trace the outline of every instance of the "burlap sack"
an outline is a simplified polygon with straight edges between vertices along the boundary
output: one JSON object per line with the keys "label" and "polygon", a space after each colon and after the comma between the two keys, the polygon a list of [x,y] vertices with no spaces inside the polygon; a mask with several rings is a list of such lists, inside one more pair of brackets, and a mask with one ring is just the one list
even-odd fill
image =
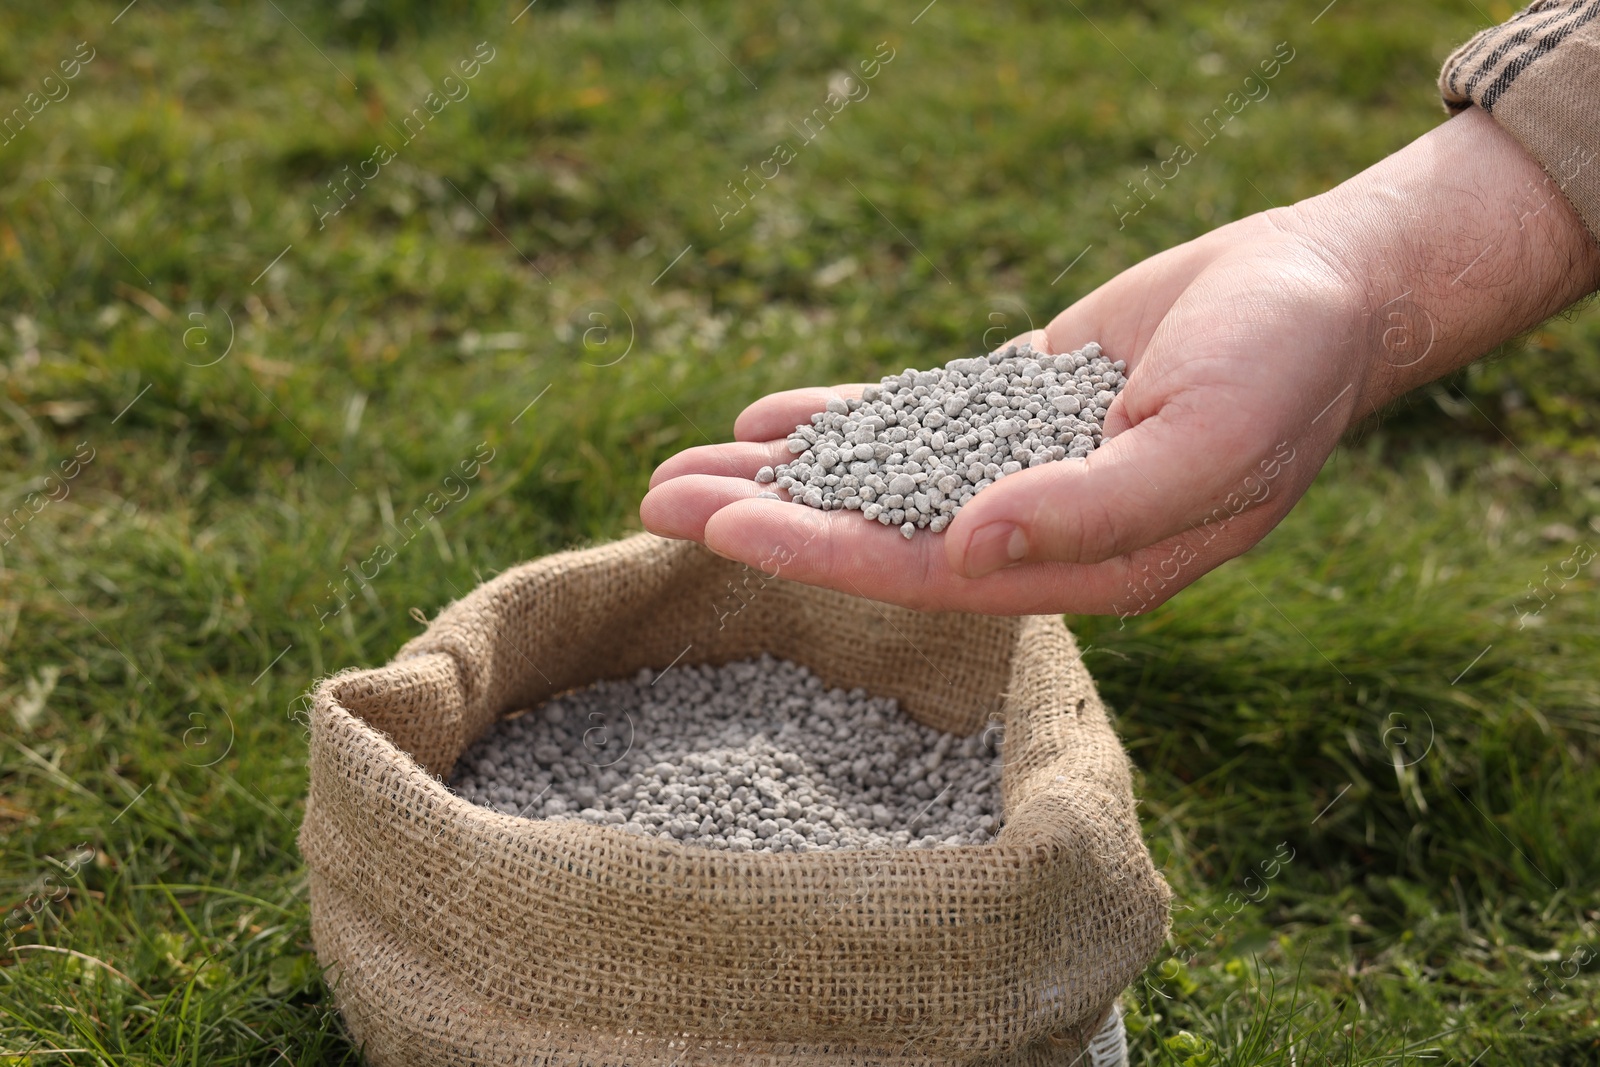
{"label": "burlap sack", "polygon": [[[643,536],[546,558],[509,570],[448,608],[385,668],[339,674],[317,687],[312,730],[310,795],[299,843],[310,869],[312,935],[348,1026],[373,1064],[683,1065],[1069,1064],[1165,936],[1169,894],[1140,837],[1127,762],[1070,635],[1057,617],[1002,618],[913,612],[764,577],[691,544]],[[1004,826],[994,843],[977,847],[763,854],[700,849],[611,827],[515,818],[467,803],[442,785],[462,751],[501,717],[574,687],[673,663],[721,663],[765,652],[803,663],[829,683],[894,697],[919,721],[964,735],[1004,720]]]}

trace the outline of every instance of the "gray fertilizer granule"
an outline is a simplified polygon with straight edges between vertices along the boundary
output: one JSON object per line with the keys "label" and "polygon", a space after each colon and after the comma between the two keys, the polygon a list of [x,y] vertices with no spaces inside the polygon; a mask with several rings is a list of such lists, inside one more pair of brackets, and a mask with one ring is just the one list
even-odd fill
{"label": "gray fertilizer granule", "polygon": [[984,356],[954,360],[937,370],[908,370],[865,389],[861,398],[835,399],[787,438],[790,462],[757,473],[757,481],[771,481],[793,501],[824,510],[851,509],[885,525],[898,526],[908,539],[918,527],[940,533],[974,495],[1003,477],[1047,462],[1084,457],[1100,443],[1106,410],[1126,383],[1124,362],[1107,360],[1096,342],[1070,354],[1044,355],[1023,342]]}
{"label": "gray fertilizer granule", "polygon": [[719,849],[777,852],[879,847],[921,848],[983,843],[995,834],[1001,817],[998,744],[992,731],[961,738],[921,725],[904,713],[893,699],[868,696],[862,689],[829,689],[803,666],[765,656],[725,665],[677,667],[659,675],[646,668],[627,681],[607,681],[560,695],[539,708],[501,722],[462,755],[449,788],[467,800],[514,816],[587,822]]}

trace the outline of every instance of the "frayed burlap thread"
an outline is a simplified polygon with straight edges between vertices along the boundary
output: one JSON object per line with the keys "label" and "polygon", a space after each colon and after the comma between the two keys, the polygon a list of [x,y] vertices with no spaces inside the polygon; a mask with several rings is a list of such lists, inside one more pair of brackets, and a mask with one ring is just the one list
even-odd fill
{"label": "frayed burlap thread", "polygon": [[[310,869],[312,933],[340,1010],[372,1065],[494,1064],[563,1067],[930,1064],[1038,1067],[1076,1063],[1123,990],[1165,938],[1170,894],[1140,838],[1128,763],[1071,637],[1058,618],[917,613],[759,575],[691,544],[642,535],[514,567],[450,606],[385,668],[340,673],[317,686],[312,724],[310,797],[299,843]],[[467,803],[442,785],[462,751],[500,718],[573,688],[670,664],[724,663],[764,653],[799,662],[830,684],[896,698],[918,721],[959,734],[1004,727],[1003,830],[986,846],[764,854],[711,850],[589,823],[519,819]]]}

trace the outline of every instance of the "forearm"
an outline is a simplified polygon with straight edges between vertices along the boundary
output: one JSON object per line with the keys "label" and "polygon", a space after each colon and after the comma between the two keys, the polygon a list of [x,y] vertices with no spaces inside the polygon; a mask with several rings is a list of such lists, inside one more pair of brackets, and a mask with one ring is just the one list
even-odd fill
{"label": "forearm", "polygon": [[1366,296],[1365,320],[1348,341],[1368,354],[1368,374],[1342,403],[1354,420],[1417,386],[1446,375],[1600,288],[1600,248],[1557,186],[1511,135],[1474,108],[1446,122],[1418,140],[1328,192],[1271,215],[1275,225],[1302,233],[1316,242]]}

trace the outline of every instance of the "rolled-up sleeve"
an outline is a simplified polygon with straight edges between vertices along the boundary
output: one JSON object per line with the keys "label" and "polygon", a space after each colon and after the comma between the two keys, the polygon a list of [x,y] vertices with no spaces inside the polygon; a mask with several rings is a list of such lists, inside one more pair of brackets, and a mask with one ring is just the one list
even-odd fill
{"label": "rolled-up sleeve", "polygon": [[1530,152],[1580,215],[1592,235],[1600,240],[1600,0],[1538,0],[1504,24],[1480,32],[1446,59],[1438,84],[1445,104],[1453,113],[1475,105],[1490,114]]}

